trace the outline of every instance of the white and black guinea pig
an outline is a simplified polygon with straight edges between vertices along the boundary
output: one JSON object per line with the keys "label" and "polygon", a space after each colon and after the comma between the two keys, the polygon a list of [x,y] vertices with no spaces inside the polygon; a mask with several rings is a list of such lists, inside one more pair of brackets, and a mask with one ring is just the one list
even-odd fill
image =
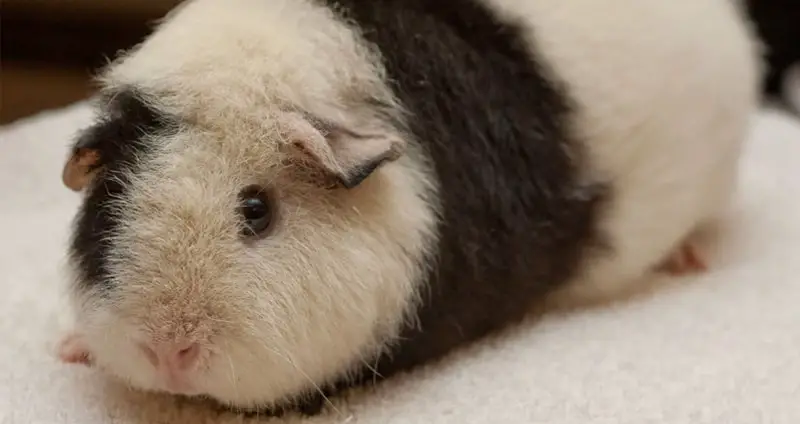
{"label": "white and black guinea pig", "polygon": [[684,272],[704,268],[705,258],[694,237],[724,213],[736,185],[738,156],[760,97],[758,50],[750,29],[730,0],[606,0],[536,1],[514,0],[193,0],[168,15],[149,38],[104,70],[97,122],[79,135],[62,174],[65,184],[85,195],[75,222],[69,255],[76,328],[59,347],[63,361],[91,363],[137,388],[208,397],[240,409],[311,404],[317,392],[384,378],[433,360],[521,319],[532,306],[556,292],[587,299],[616,293],[639,278],[660,269]]}

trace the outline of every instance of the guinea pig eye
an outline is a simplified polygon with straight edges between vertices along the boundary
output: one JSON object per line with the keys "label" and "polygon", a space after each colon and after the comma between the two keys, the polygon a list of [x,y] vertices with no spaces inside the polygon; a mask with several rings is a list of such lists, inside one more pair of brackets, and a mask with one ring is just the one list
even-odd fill
{"label": "guinea pig eye", "polygon": [[273,206],[266,190],[257,186],[251,186],[244,189],[240,194],[240,204],[238,211],[243,220],[244,224],[241,235],[247,237],[251,237],[262,234],[269,228],[273,220]]}

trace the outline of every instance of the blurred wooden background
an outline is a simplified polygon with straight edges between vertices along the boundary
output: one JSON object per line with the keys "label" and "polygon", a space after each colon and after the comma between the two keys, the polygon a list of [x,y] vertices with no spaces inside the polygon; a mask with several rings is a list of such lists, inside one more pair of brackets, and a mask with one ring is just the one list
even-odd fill
{"label": "blurred wooden background", "polygon": [[0,125],[45,109],[60,107],[89,96],[92,91],[91,74],[119,50],[134,46],[151,31],[151,23],[177,4],[180,0],[2,0],[2,11],[0,25],[0,50],[2,70],[0,89]]}

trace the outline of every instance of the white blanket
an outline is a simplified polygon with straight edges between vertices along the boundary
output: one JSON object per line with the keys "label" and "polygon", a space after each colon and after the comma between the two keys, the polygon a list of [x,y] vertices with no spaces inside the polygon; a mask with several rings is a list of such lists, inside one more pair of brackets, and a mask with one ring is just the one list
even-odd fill
{"label": "white blanket", "polygon": [[[651,423],[800,424],[800,123],[775,110],[764,110],[757,118],[743,165],[740,199],[720,240],[710,273],[665,286],[648,295],[610,306],[550,315],[503,336],[462,351],[443,362],[382,385],[378,389],[335,399],[324,415],[309,419],[290,417],[276,419],[275,423],[453,423],[642,424]],[[0,422],[18,424],[74,424],[244,423],[273,421],[244,418],[166,396],[144,394],[127,390],[86,367],[62,365],[52,352],[64,320],[62,269],[68,227],[80,197],[61,186],[60,174],[70,137],[91,118],[84,103],[66,109],[42,114],[0,129],[0,374]]]}

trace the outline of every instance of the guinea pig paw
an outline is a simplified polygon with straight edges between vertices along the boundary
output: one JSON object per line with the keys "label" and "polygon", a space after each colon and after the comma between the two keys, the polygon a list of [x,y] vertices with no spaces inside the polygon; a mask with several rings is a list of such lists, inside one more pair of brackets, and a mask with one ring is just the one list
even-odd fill
{"label": "guinea pig paw", "polygon": [[680,246],[670,253],[665,260],[660,263],[655,269],[659,272],[663,272],[675,276],[682,276],[691,274],[704,272],[708,270],[707,261],[705,255],[697,241],[691,239],[683,241]]}
{"label": "guinea pig paw", "polygon": [[61,340],[58,346],[57,352],[60,360],[65,363],[72,364],[82,364],[88,366],[92,366],[92,356],[88,347],[80,334],[76,333],[70,333]]}

